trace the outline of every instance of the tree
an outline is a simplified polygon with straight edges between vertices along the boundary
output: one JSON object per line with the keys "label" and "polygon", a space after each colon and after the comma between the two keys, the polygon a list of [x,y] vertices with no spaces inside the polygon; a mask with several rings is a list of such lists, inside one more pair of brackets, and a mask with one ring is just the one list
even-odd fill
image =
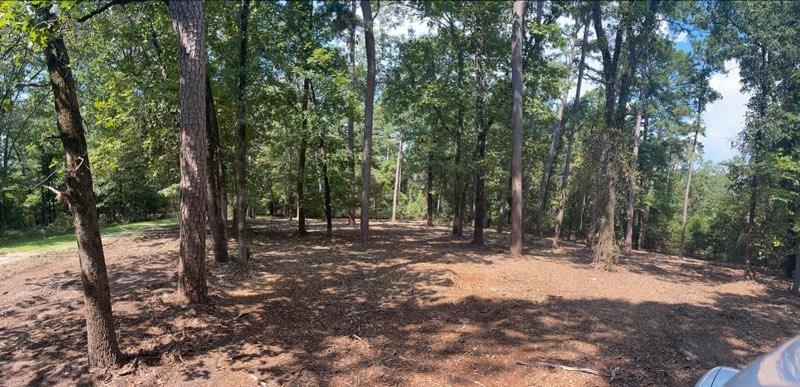
{"label": "tree", "polygon": [[511,233],[510,254],[516,256],[522,255],[523,225],[522,208],[523,204],[522,195],[522,146],[523,142],[522,133],[523,80],[522,65],[522,53],[524,41],[524,16],[525,0],[515,0],[513,6],[512,37],[511,59],[512,75],[513,109],[511,118],[512,124],[512,161],[511,168],[512,180]]}
{"label": "tree", "polygon": [[208,145],[207,170],[207,184],[208,222],[212,243],[215,261],[220,262],[227,262],[229,258],[226,219],[224,204],[225,188],[222,179],[222,174],[220,140],[216,109],[214,102],[209,75],[206,73],[206,133]]}
{"label": "tree", "polygon": [[572,108],[571,126],[569,132],[567,142],[567,147],[565,153],[565,160],[560,183],[559,200],[556,215],[553,244],[553,247],[558,247],[561,237],[561,230],[564,218],[564,214],[567,197],[567,185],[570,175],[572,159],[572,153],[575,136],[578,129],[578,124],[580,117],[580,96],[586,56],[588,45],[588,37],[590,25],[588,13],[584,22],[584,30],[583,37],[580,44],[581,48],[580,58],[578,66],[578,74],[577,78],[576,91]]}
{"label": "tree", "polygon": [[206,124],[205,84],[206,76],[206,51],[204,34],[203,3],[169,0],[168,5],[174,30],[178,36],[178,48],[181,71],[180,94],[180,118],[181,140],[180,169],[181,173],[180,186],[180,255],[178,273],[178,296],[187,303],[207,303],[207,293],[205,271],[206,179],[206,156],[207,151],[205,130]]}
{"label": "tree", "polygon": [[362,171],[361,223],[360,225],[362,241],[366,242],[369,238],[369,214],[370,196],[372,149],[373,109],[376,81],[376,71],[375,42],[373,32],[373,17],[371,7],[370,0],[361,0],[361,7],[364,20],[365,40],[365,47],[367,59],[367,76],[365,92],[364,115],[363,142]]}
{"label": "tree", "polygon": [[52,188],[59,200],[66,203],[72,213],[81,271],[81,280],[85,305],[89,365],[102,368],[119,366],[123,359],[118,344],[112,310],[106,265],[100,233],[90,163],[81,113],[76,90],[76,83],[71,70],[68,53],[57,18],[49,8],[39,7],[36,11],[37,19],[45,25],[46,33],[44,55],[55,104],[55,110],[60,139],[65,152],[66,190],[61,192]]}
{"label": "tree", "polygon": [[485,49],[485,38],[483,35],[482,20],[481,15],[476,12],[476,30],[473,34],[475,47],[475,86],[476,90],[475,97],[475,128],[477,136],[476,143],[476,152],[475,162],[477,163],[475,175],[475,213],[473,237],[472,243],[478,245],[483,245],[483,231],[485,223],[486,204],[485,191],[485,168],[483,165],[486,152],[486,129],[484,119],[484,96],[483,53]]}
{"label": "tree", "polygon": [[235,179],[236,234],[239,260],[246,260],[248,256],[248,250],[246,234],[246,219],[247,215],[246,196],[247,172],[247,152],[248,146],[245,116],[245,102],[247,66],[248,23],[250,8],[249,0],[242,0],[239,21],[239,56],[236,95],[236,134]]}
{"label": "tree", "polygon": [[403,149],[403,133],[401,132],[398,144],[398,148],[395,171],[395,175],[393,192],[392,199],[392,212],[391,221],[392,223],[396,222],[397,204],[397,198],[401,183],[401,168]]}
{"label": "tree", "polygon": [[298,220],[298,231],[299,235],[307,235],[306,227],[305,188],[307,146],[306,133],[308,122],[308,110],[310,94],[310,79],[304,78],[303,83],[302,106],[302,115],[300,131],[299,130],[300,139],[298,153],[298,170],[296,179],[297,189],[296,187]]}

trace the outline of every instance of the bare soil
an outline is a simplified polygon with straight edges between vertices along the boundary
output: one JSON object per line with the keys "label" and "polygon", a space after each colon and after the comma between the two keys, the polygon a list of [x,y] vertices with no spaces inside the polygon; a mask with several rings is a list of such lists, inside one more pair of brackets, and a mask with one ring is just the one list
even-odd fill
{"label": "bare soil", "polygon": [[[88,369],[78,263],[74,249],[22,260],[0,268],[0,385],[235,385],[276,386],[405,385],[526,386],[691,385],[707,370],[716,365],[742,366],[763,352],[799,333],[798,303],[786,296],[787,280],[765,276],[757,282],[744,281],[741,268],[650,253],[625,255],[615,271],[591,269],[585,247],[568,243],[554,251],[547,240],[527,239],[526,255],[515,260],[506,255],[508,234],[487,233],[487,247],[471,247],[468,238],[453,238],[446,227],[429,228],[420,223],[372,222],[372,243],[359,244],[357,230],[337,221],[334,238],[325,239],[321,222],[312,223],[310,236],[297,237],[294,221],[256,221],[252,228],[252,261],[210,265],[209,284],[212,304],[206,307],[181,307],[171,302],[178,254],[177,229],[160,228],[112,240],[105,249],[121,346],[138,364],[116,372]],[[602,376],[543,366],[541,361],[597,370]]]}

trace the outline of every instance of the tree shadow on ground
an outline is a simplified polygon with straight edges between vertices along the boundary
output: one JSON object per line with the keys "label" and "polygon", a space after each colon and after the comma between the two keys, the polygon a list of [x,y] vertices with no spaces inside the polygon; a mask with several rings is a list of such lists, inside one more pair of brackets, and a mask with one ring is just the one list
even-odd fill
{"label": "tree shadow on ground", "polygon": [[[213,304],[207,307],[180,308],[165,299],[174,287],[173,271],[178,258],[175,252],[133,257],[109,264],[113,298],[123,349],[143,359],[143,366],[178,371],[181,381],[193,383],[214,380],[216,369],[223,367],[281,385],[402,384],[548,384],[550,370],[518,365],[543,360],[616,372],[614,383],[625,385],[690,385],[707,369],[720,364],[739,366],[798,331],[797,305],[775,289],[749,296],[718,293],[708,305],[654,302],[635,303],[605,298],[567,299],[554,294],[541,301],[517,297],[470,296],[458,298],[448,296],[446,290],[455,286],[458,274],[445,265],[492,265],[500,257],[489,258],[485,251],[505,251],[500,237],[490,232],[487,248],[474,250],[464,239],[450,237],[448,230],[417,225],[378,223],[373,226],[371,243],[358,243],[358,231],[337,223],[336,237],[324,238],[318,224],[312,224],[313,234],[298,238],[292,222],[270,221],[253,224],[252,261],[210,266],[209,280]],[[12,323],[0,326],[0,384],[28,383],[32,385],[88,381],[80,291],[72,270],[33,280],[22,286],[31,296],[3,311],[15,314]],[[609,380],[581,374],[583,384],[603,385]],[[163,234],[164,244],[173,243],[174,234]],[[532,241],[527,250],[535,253],[541,248]],[[137,375],[127,375],[117,381],[134,381]],[[159,243],[151,235],[140,242]],[[693,273],[680,281],[692,281]]]}

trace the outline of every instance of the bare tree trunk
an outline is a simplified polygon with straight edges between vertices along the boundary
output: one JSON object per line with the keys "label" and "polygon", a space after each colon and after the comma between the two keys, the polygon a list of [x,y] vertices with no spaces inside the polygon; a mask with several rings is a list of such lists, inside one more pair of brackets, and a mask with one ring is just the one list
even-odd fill
{"label": "bare tree trunk", "polygon": [[[457,124],[455,142],[455,159],[454,163],[455,167],[453,190],[454,188],[454,210],[453,229],[452,234],[459,237],[463,236],[464,211],[465,201],[465,188],[463,185],[464,177],[461,170],[461,162],[463,150],[462,139],[464,132],[464,109],[460,101],[457,108]],[[463,87],[464,69],[464,50],[462,45],[458,45],[457,52],[457,83],[459,87]],[[454,31],[455,27],[451,24],[451,30]],[[455,37],[455,31],[452,36]]]}
{"label": "bare tree trunk", "polygon": [[574,99],[572,113],[572,119],[570,131],[568,137],[567,146],[565,154],[565,162],[560,184],[559,195],[559,199],[554,232],[553,247],[558,247],[561,237],[561,230],[563,222],[567,196],[568,183],[571,170],[572,149],[575,135],[578,129],[578,125],[580,118],[580,96],[585,65],[585,61],[588,44],[588,37],[590,25],[588,16],[585,21],[583,37],[581,43],[581,50],[576,89],[576,93]]}
{"label": "bare tree trunk", "polygon": [[229,258],[226,223],[221,199],[225,188],[221,185],[220,166],[221,160],[219,132],[216,113],[209,75],[207,73],[206,78],[206,133],[208,145],[207,162],[207,186],[208,220],[215,261],[220,262],[227,262]]}
{"label": "bare tree trunk", "polygon": [[[348,221],[349,226],[356,227],[355,212],[356,182],[355,167],[356,161],[355,156],[354,123],[355,119],[353,110],[348,113],[347,134],[348,158],[348,171],[350,176],[350,180],[348,186],[348,203],[347,207]],[[349,73],[351,82],[355,84],[355,46],[356,24],[355,18],[356,10],[356,0],[352,0],[350,4],[352,13],[348,39],[349,65]]]}
{"label": "bare tree trunk", "polygon": [[395,176],[393,193],[392,212],[391,222],[393,223],[396,222],[396,217],[397,203],[398,193],[400,188],[401,176],[401,169],[403,146],[403,134],[401,131],[399,141],[397,158],[396,161]]}
{"label": "bare tree trunk", "polygon": [[198,2],[173,1],[168,1],[173,26],[178,36],[181,73],[180,112],[181,144],[180,162],[181,178],[181,199],[180,256],[178,274],[178,294],[187,303],[207,303],[207,293],[205,273],[205,231],[207,203],[206,198],[206,181],[207,149],[205,128],[206,122],[205,85],[206,71],[206,50],[204,33],[203,4]]}
{"label": "bare tree trunk", "polygon": [[698,116],[690,154],[686,164],[688,164],[687,179],[686,185],[684,190],[684,194],[682,218],[682,223],[679,256],[683,259],[685,252],[685,238],[688,216],[689,197],[693,170],[692,165],[694,160],[698,135],[700,127],[700,112],[698,112]]}
{"label": "bare tree trunk", "polygon": [[633,244],[633,227],[634,215],[637,191],[637,171],[639,147],[641,139],[641,131],[644,99],[642,99],[639,104],[634,129],[634,143],[632,152],[631,167],[631,172],[628,181],[629,185],[629,189],[626,207],[627,222],[626,226],[625,247],[625,252],[631,252]]}
{"label": "bare tree trunk", "polygon": [[373,111],[374,97],[376,82],[376,69],[375,46],[373,31],[373,19],[371,5],[369,0],[361,0],[361,7],[364,20],[365,40],[365,47],[367,59],[367,76],[365,92],[364,130],[363,141],[364,143],[362,161],[362,192],[361,215],[361,238],[364,243],[369,240],[369,215],[372,149]]}
{"label": "bare tree trunk", "polygon": [[563,122],[563,113],[568,100],[569,87],[563,94],[561,98],[556,117],[556,123],[552,130],[550,146],[547,157],[544,162],[543,171],[539,186],[538,205],[534,227],[536,236],[542,236],[542,229],[547,202],[547,195],[553,170],[553,165],[555,160],[558,143],[560,139]]}
{"label": "bare tree trunk", "polygon": [[332,237],[332,217],[331,196],[331,192],[328,171],[327,159],[325,145],[324,132],[321,128],[319,131],[319,144],[323,185],[323,189],[326,224],[326,237]]}
{"label": "bare tree trunk", "polygon": [[795,264],[793,276],[793,281],[791,289],[791,294],[796,296],[800,296],[800,243],[795,248]]}
{"label": "bare tree trunk", "polygon": [[236,135],[235,178],[236,231],[238,251],[238,258],[245,261],[248,256],[248,249],[246,237],[246,201],[247,151],[248,145],[245,118],[245,100],[246,76],[249,5],[249,0],[242,0],[239,23],[239,56],[236,98],[236,118],[237,128]]}
{"label": "bare tree trunk", "polygon": [[124,358],[119,349],[112,310],[106,266],[98,221],[95,196],[84,128],[78,102],[75,81],[70,67],[68,53],[56,17],[46,6],[36,9],[37,18],[49,26],[46,42],[45,57],[51,87],[53,91],[59,136],[65,152],[66,191],[57,193],[58,200],[67,203],[72,214],[78,250],[85,307],[85,312],[89,365],[102,368],[118,366]]}
{"label": "bare tree trunk", "polygon": [[522,208],[523,204],[522,195],[522,148],[523,138],[522,134],[523,114],[523,89],[522,54],[524,42],[524,16],[525,0],[515,0],[513,6],[512,43],[511,57],[513,102],[511,119],[512,123],[512,183],[511,230],[510,252],[512,256],[522,255],[523,229]]}
{"label": "bare tree trunk", "polygon": [[485,156],[485,152],[487,131],[484,120],[484,88],[483,65],[484,39],[481,17],[476,17],[476,30],[474,34],[475,40],[475,77],[476,93],[475,102],[476,112],[475,125],[477,137],[476,142],[476,160],[475,183],[474,212],[475,215],[473,233],[473,244],[480,245],[484,245],[484,239],[483,235],[486,211],[485,184],[485,173],[483,164]]}
{"label": "bare tree trunk", "polygon": [[296,185],[296,191],[298,203],[298,232],[301,236],[307,234],[306,224],[305,193],[305,174],[307,150],[307,142],[306,138],[307,124],[307,120],[310,90],[310,80],[305,77],[303,87],[302,113],[303,115],[301,122],[300,135],[300,140],[298,154],[298,171]]}
{"label": "bare tree trunk", "polygon": [[434,197],[433,196],[433,156],[431,151],[428,152],[427,167],[426,186],[427,200],[426,204],[427,220],[427,226],[433,226]]}

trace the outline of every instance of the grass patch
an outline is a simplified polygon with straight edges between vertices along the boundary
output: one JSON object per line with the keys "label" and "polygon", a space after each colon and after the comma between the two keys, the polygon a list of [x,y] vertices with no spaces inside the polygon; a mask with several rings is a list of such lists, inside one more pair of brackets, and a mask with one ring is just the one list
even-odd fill
{"label": "grass patch", "polygon": [[[42,236],[21,237],[14,239],[0,241],[0,254],[21,253],[28,253],[43,250],[52,250],[72,247],[76,246],[76,241],[74,233],[66,233],[64,234],[58,234]],[[148,228],[166,226],[178,226],[178,220],[173,218],[159,220],[113,225],[101,227],[101,235],[104,237],[115,234],[122,233],[134,233]]]}

